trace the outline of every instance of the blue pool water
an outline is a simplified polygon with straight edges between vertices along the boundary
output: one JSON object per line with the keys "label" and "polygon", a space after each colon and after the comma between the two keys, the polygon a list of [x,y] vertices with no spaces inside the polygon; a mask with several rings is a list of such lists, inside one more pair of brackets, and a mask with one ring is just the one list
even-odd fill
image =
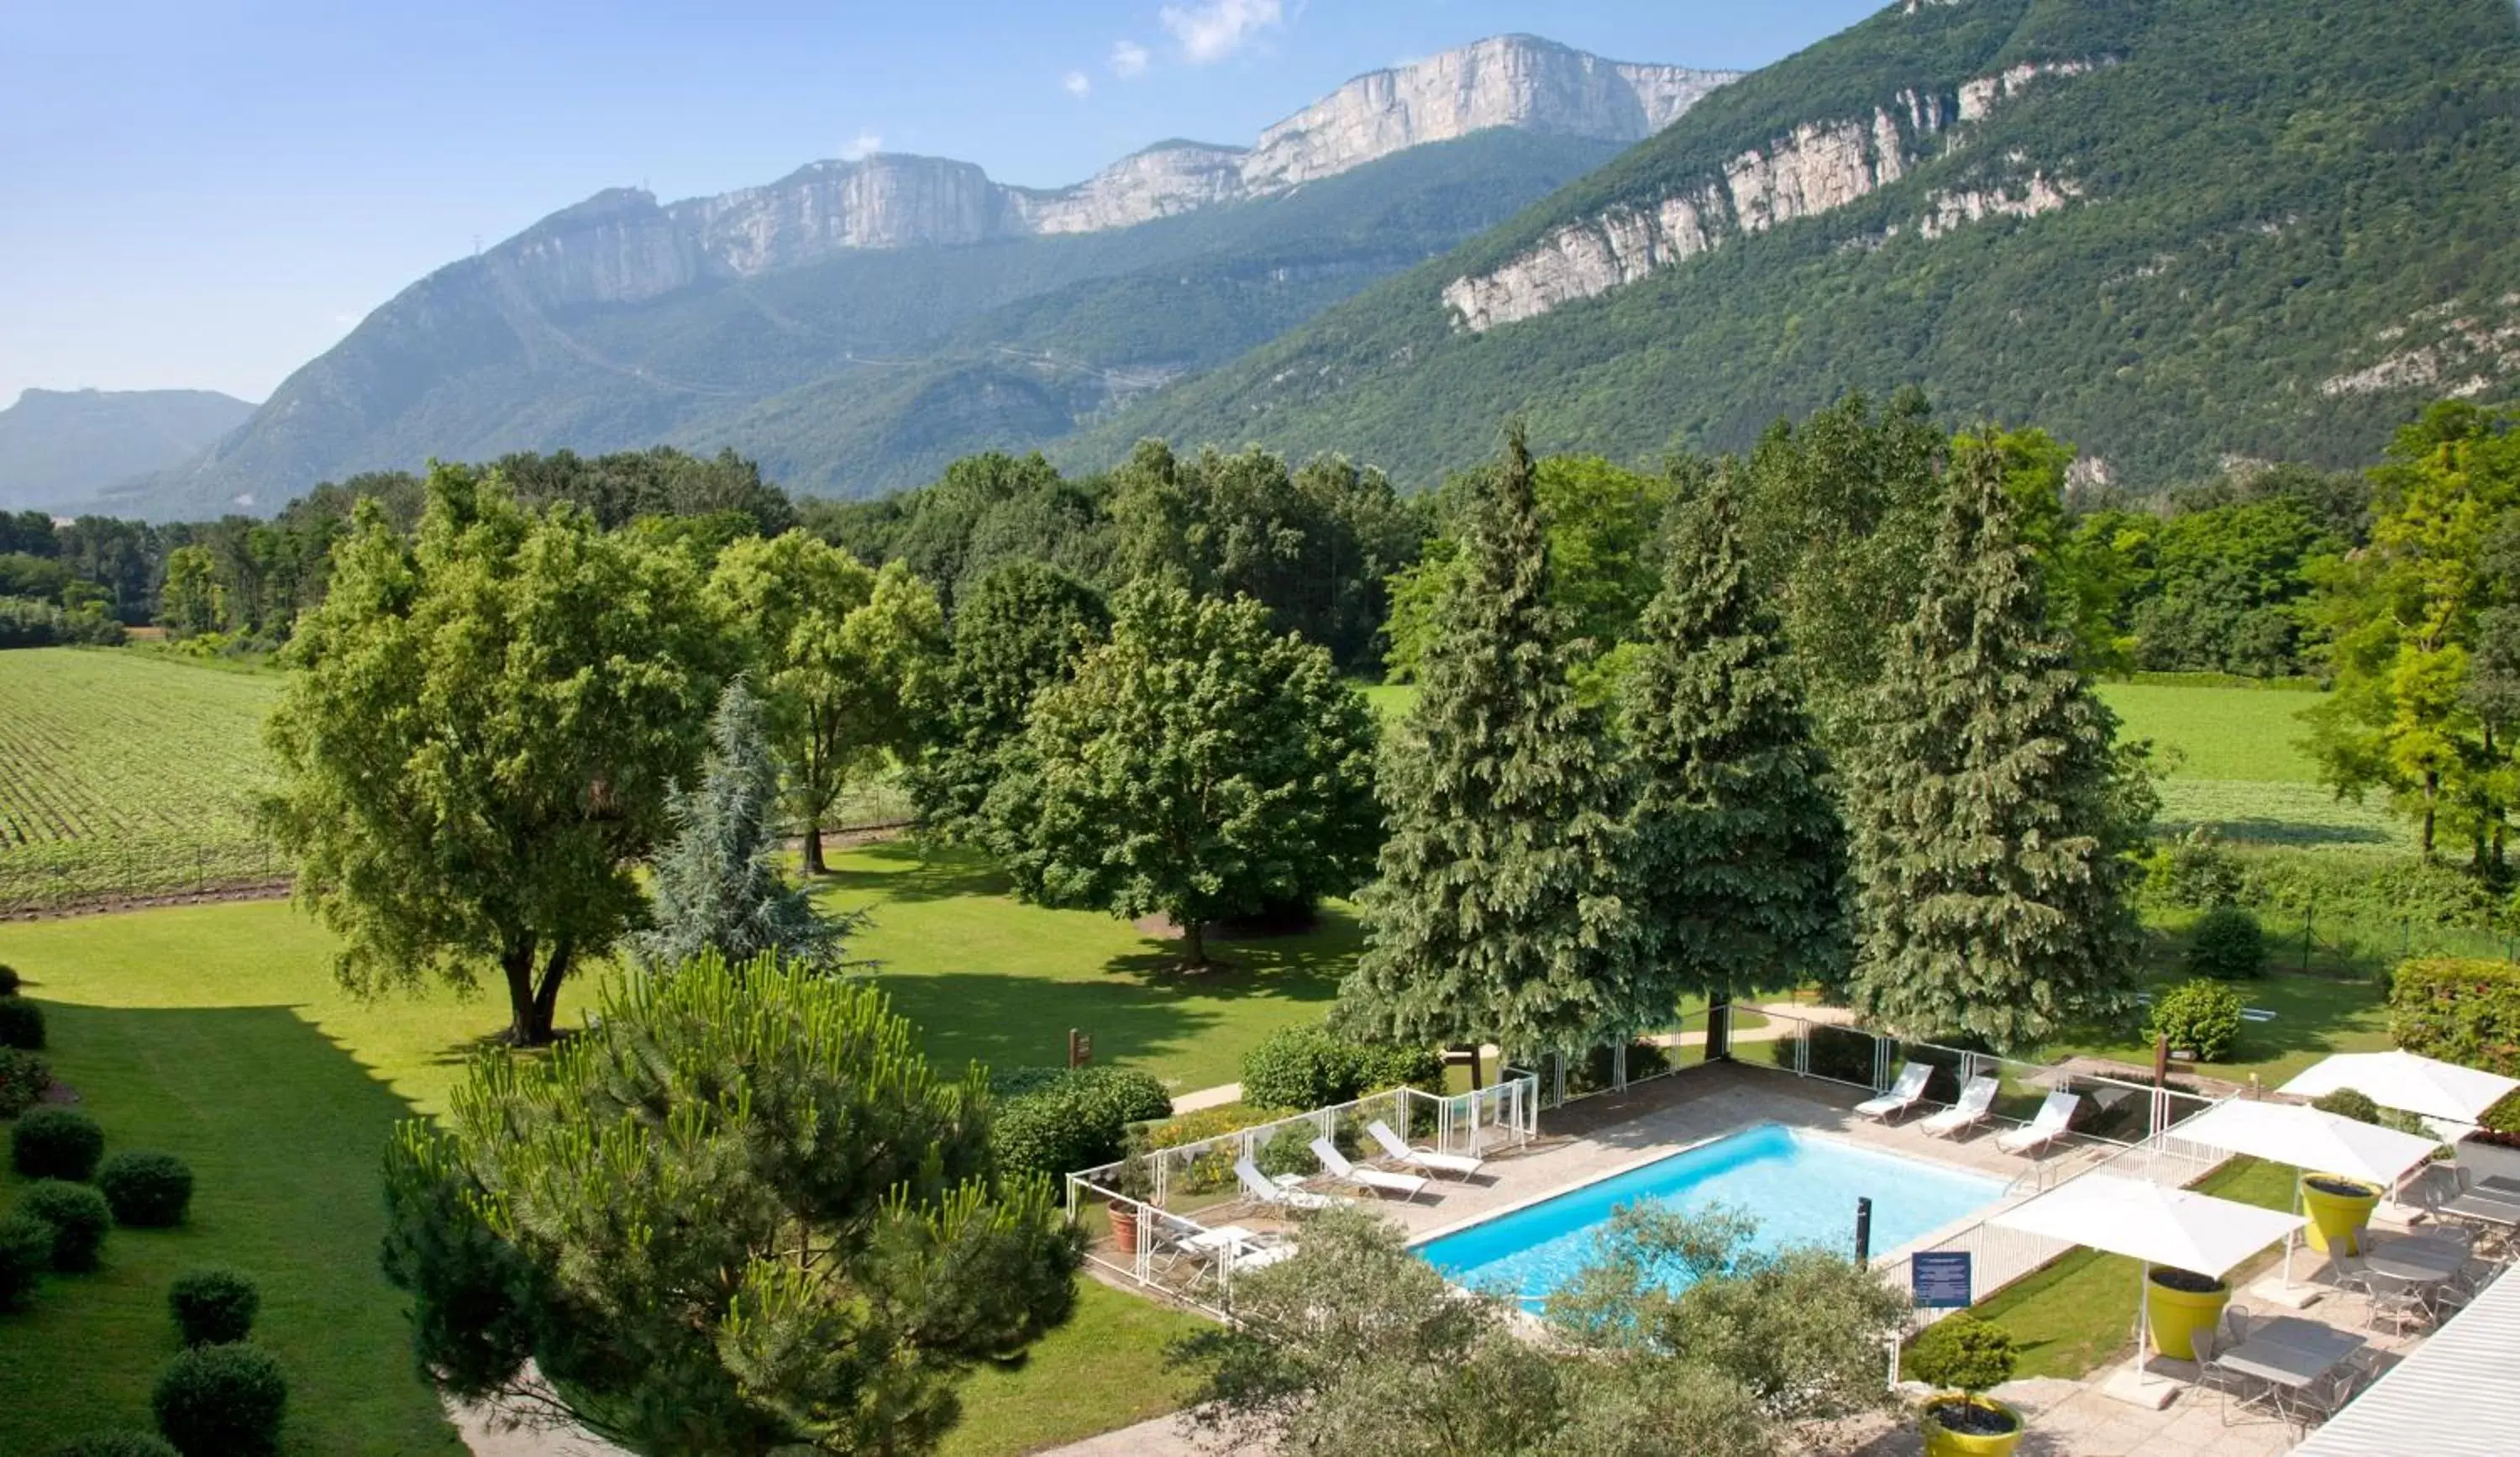
{"label": "blue pool water", "polygon": [[1857,1199],[1872,1199],[1871,1251],[1885,1253],[1995,1203],[2003,1188],[1999,1180],[1801,1133],[1778,1124],[1764,1124],[1574,1190],[1429,1242],[1417,1252],[1456,1283],[1538,1302],[1587,1263],[1614,1208],[1653,1198],[1687,1212],[1722,1203],[1747,1212],[1760,1222],[1756,1243],[1763,1251],[1812,1243],[1852,1254]]}

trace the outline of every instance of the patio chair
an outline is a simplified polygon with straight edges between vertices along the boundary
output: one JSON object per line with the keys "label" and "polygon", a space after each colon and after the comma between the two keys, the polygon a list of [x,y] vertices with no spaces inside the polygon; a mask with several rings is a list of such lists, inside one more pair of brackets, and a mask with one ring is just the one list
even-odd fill
{"label": "patio chair", "polygon": [[1327,1173],[1340,1181],[1374,1190],[1377,1194],[1396,1193],[1407,1199],[1413,1199],[1428,1187],[1429,1180],[1420,1175],[1399,1174],[1352,1164],[1327,1137],[1317,1137],[1308,1145]]}
{"label": "patio chair", "polygon": [[2191,1338],[2198,1368],[2197,1386],[2219,1392],[2223,1425],[2230,1425],[2230,1408],[2235,1401],[2244,1408],[2268,1398],[2272,1383],[2221,1364],[2217,1355],[2244,1344],[2250,1317],[2245,1307],[2230,1304],[2213,1327],[2195,1332]]}
{"label": "patio chair", "polygon": [[2032,1154],[2043,1150],[2066,1133],[2071,1120],[2081,1102],[2079,1095],[2059,1090],[2048,1093],[2031,1123],[1998,1136],[1997,1145],[2002,1152],[2013,1154]]}
{"label": "patio chair", "polygon": [[1389,1161],[1426,1169],[1431,1172],[1448,1172],[1465,1178],[1482,1168],[1484,1161],[1475,1157],[1444,1154],[1417,1149],[1408,1144],[1382,1119],[1368,1122],[1367,1131]]}
{"label": "patio chair", "polygon": [[1999,1080],[1992,1076],[1980,1076],[1970,1080],[1954,1106],[1929,1117],[1920,1125],[1923,1132],[1934,1137],[1955,1137],[1983,1120],[1988,1115],[1999,1090]]}
{"label": "patio chair", "polygon": [[1883,1093],[1857,1105],[1854,1111],[1859,1115],[1884,1121],[1892,1120],[1897,1115],[1910,1111],[1922,1099],[1934,1070],[1932,1066],[1912,1061],[1905,1064],[1891,1088]]}
{"label": "patio chair", "polygon": [[1296,1188],[1302,1180],[1289,1174],[1273,1180],[1263,1175],[1248,1156],[1235,1162],[1235,1173],[1245,1194],[1256,1203],[1309,1210],[1327,1208],[1339,1202],[1330,1197]]}

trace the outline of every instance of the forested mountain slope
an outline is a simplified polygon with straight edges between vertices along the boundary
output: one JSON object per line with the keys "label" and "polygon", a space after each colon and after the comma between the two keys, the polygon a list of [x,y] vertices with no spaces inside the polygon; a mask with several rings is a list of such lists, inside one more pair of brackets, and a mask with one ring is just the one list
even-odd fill
{"label": "forested mountain slope", "polygon": [[1921,384],[1950,417],[2037,423],[2076,442],[2111,477],[2140,485],[2201,473],[2228,454],[2360,464],[2426,398],[2504,395],[2520,378],[2520,20],[2509,0],[1911,0],[1719,92],[1662,133],[1464,247],[1375,288],[1224,370],[1152,397],[1064,447],[1071,464],[1100,465],[1142,436],[1346,452],[1418,482],[1491,453],[1500,418],[1524,413],[1536,445],[1647,458],[1670,446],[1738,448],[1778,416],[1807,412],[1847,390]]}
{"label": "forested mountain slope", "polygon": [[946,460],[977,448],[1025,448],[1186,373],[1219,366],[1371,283],[1457,246],[1683,114],[1731,74],[1610,62],[1532,37],[1510,35],[1360,78],[1266,131],[1252,148],[1163,141],[1057,192],[1005,186],[966,161],[893,155],[814,163],[771,185],[665,205],[637,190],[608,191],[413,285],[292,378],[233,440],[119,499],[123,511],[159,518],[206,514],[244,493],[273,504],[329,478],[523,450],[735,446],[804,491],[861,495],[930,478]]}

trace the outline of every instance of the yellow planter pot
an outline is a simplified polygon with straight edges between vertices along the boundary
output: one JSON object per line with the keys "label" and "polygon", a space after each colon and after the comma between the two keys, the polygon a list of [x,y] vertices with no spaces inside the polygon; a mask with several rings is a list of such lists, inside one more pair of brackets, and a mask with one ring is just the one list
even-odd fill
{"label": "yellow planter pot", "polygon": [[[2357,1254],[2363,1253],[2362,1233],[2382,1192],[2377,1186],[2332,1174],[2309,1173],[2303,1174],[2300,1193],[2309,1221],[2305,1235],[2312,1250]],[[2359,1192],[2351,1194],[2330,1191],[2347,1186]],[[2320,1189],[2313,1180],[2327,1184],[2331,1189]]]}
{"label": "yellow planter pot", "polygon": [[2146,1280],[2145,1295],[2155,1351],[2164,1356],[2181,1360],[2195,1360],[2194,1338],[2198,1332],[2209,1332],[2215,1327],[2230,1298],[2229,1287],[2220,1281],[2212,1292],[2193,1292],[2170,1288],[2156,1278]]}
{"label": "yellow planter pot", "polygon": [[[1944,1392],[1933,1398],[1920,1422],[1925,1457],[2009,1457],[2024,1435],[2027,1428],[2018,1411],[2000,1401],[1981,1395],[1969,1396],[1959,1392]],[[2012,1431],[1998,1434],[1980,1434],[1949,1431],[1936,1422],[1931,1403],[1965,1399],[1970,1406],[2006,1413],[2012,1420]]]}

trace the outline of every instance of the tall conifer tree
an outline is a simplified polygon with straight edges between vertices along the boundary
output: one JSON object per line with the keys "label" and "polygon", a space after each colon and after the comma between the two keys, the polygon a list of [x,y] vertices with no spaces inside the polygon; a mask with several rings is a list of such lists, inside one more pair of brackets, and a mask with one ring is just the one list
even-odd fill
{"label": "tall conifer tree", "polygon": [[762,706],[741,680],[727,686],[711,722],[712,747],[697,789],[675,789],[668,808],[678,832],[657,857],[652,884],[652,928],[632,939],[638,960],[652,971],[669,971],[713,949],[738,968],[766,953],[820,971],[838,967],[845,922],[824,918],[804,891],[786,883],[773,859],[781,775],[767,743]]}
{"label": "tall conifer tree", "polygon": [[1360,896],[1369,948],[1342,989],[1341,1018],[1360,1032],[1400,1041],[1497,1042],[1509,1054],[1576,1050],[1658,1019],[1635,1001],[1636,921],[1627,897],[1626,839],[1613,811],[1619,793],[1596,717],[1578,705],[1568,685],[1564,620],[1546,596],[1547,554],[1527,450],[1518,430],[1509,434],[1504,466],[1483,486],[1469,516],[1461,570],[1440,599],[1434,637],[1419,665],[1423,688],[1383,765],[1380,786],[1389,833],[1378,861],[1379,879]]}
{"label": "tall conifer tree", "polygon": [[1637,906],[1647,951],[1644,974],[1668,1006],[1688,992],[1715,996],[1792,985],[1809,977],[1843,980],[1846,943],[1845,832],[1824,780],[1826,765],[1791,684],[1789,662],[1775,615],[1753,586],[1742,543],[1734,469],[1728,463],[1676,511],[1660,590],[1645,612],[1639,655],[1624,683],[1622,722],[1636,797],[1631,809]]}
{"label": "tall conifer tree", "polygon": [[2132,835],[2112,746],[2114,718],[2074,666],[2070,641],[2048,625],[2030,555],[2016,533],[2000,455],[1963,437],[1956,443],[1954,470],[1915,616],[1896,633],[1850,779],[1849,811],[1860,888],[1854,1004],[1869,1019],[1911,1035],[1972,1034],[2001,1049],[2033,1044],[2071,1021],[2117,1007],[2126,992],[2136,927],[2123,895]]}

